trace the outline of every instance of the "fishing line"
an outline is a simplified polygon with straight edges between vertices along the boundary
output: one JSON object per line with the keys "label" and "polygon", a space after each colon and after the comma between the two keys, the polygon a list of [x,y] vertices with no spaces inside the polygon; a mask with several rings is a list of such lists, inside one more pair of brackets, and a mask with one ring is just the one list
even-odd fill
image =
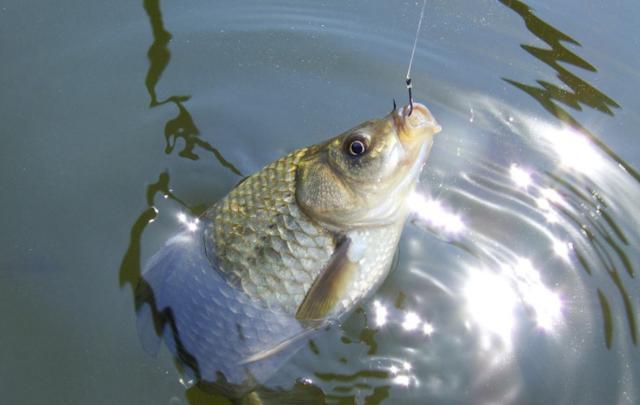
{"label": "fishing line", "polygon": [[406,85],[409,95],[409,102],[410,108],[408,116],[410,116],[413,110],[412,84],[412,80],[410,77],[412,66],[413,61],[421,28],[422,22],[424,17],[424,13],[426,6],[426,0],[424,0],[423,3],[417,28],[413,46],[411,54],[407,73],[406,78]]}

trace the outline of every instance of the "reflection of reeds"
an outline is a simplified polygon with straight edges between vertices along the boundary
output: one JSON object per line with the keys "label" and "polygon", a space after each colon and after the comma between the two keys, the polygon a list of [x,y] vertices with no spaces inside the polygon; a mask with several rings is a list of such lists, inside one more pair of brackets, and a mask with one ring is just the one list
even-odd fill
{"label": "reflection of reeds", "polygon": [[144,7],[149,18],[154,40],[147,53],[149,61],[149,66],[145,80],[145,85],[150,97],[150,106],[155,107],[172,102],[178,109],[178,115],[165,124],[164,134],[166,143],[165,153],[171,154],[180,138],[183,143],[183,149],[179,152],[179,156],[194,160],[199,159],[199,155],[193,150],[198,148],[212,154],[221,165],[237,175],[242,176],[241,172],[230,162],[225,158],[219,150],[200,137],[200,133],[184,104],[191,97],[187,95],[173,95],[159,102],[156,90],[156,86],[170,61],[171,55],[168,45],[172,37],[170,32],[165,29],[160,8],[159,0],[144,0]]}
{"label": "reflection of reeds", "polygon": [[145,82],[148,91],[151,98],[150,105],[152,108],[158,104],[155,88],[162,74],[169,62],[171,57],[168,44],[172,37],[170,33],[165,30],[162,18],[162,14],[160,8],[159,0],[144,0],[144,8],[149,18],[150,23],[154,40],[147,53],[150,63]]}
{"label": "reflection of reeds", "polygon": [[[602,201],[602,197],[598,196],[595,202],[582,193],[573,185],[558,176],[548,173],[549,176],[555,184],[563,187],[567,194],[578,197],[568,201],[573,205],[569,209],[558,207],[560,212],[576,229],[580,229],[585,238],[587,248],[597,256],[597,263],[603,266],[622,297],[630,334],[634,345],[638,344],[637,329],[634,307],[628,292],[618,273],[618,267],[622,266],[630,277],[634,278],[634,271],[633,266],[625,251],[620,245],[628,246],[627,237],[607,212],[606,204]],[[611,309],[602,291],[598,289],[599,298],[603,317],[606,345],[610,348],[612,344],[613,328]],[[577,245],[576,252],[579,262],[587,273],[591,275],[593,270],[586,257],[586,251],[579,252],[580,245]],[[609,229],[613,231],[614,236],[610,233]],[[592,191],[591,195],[598,195]],[[604,224],[599,220],[604,219]]]}
{"label": "reflection of reeds", "polygon": [[[535,86],[504,78],[505,81],[527,93],[558,119],[586,136],[601,150],[610,157],[637,181],[640,182],[640,174],[568,113],[559,103],[579,111],[583,105],[612,116],[615,108],[621,108],[618,103],[564,67],[560,62],[593,72],[598,71],[595,67],[565,47],[562,41],[580,47],[579,42],[555,28],[535,15],[527,4],[518,0],[499,0],[506,6],[521,16],[528,30],[551,48],[544,49],[524,44],[520,45],[524,50],[556,71],[557,77],[566,87],[562,88],[543,80],[538,80]],[[628,246],[627,238],[608,212],[607,207],[598,195],[586,185],[586,193],[581,192],[576,186],[558,175],[547,173],[553,183],[563,188],[563,191],[573,196],[573,207],[566,209],[559,207],[561,213],[572,225],[581,230],[587,241],[587,248],[595,253],[597,261],[604,268],[620,294],[624,305],[630,335],[634,345],[638,344],[637,328],[633,303],[617,270],[620,263],[630,277],[634,277],[633,265],[621,245]],[[607,347],[612,347],[613,327],[611,308],[603,292],[597,289],[604,322],[605,338]],[[590,265],[585,253],[576,249],[576,257],[583,268],[588,274],[592,274],[594,266]],[[577,205],[582,205],[586,210],[598,214],[594,216],[585,213]],[[589,196],[600,199],[596,203]]]}
{"label": "reflection of reeds", "polygon": [[639,182],[640,174],[577,121],[564,109],[553,101],[557,101],[576,110],[581,110],[581,105],[585,105],[609,115],[614,115],[612,108],[621,108],[618,103],[561,65],[562,62],[593,72],[598,70],[562,45],[563,40],[580,47],[579,42],[548,24],[533,13],[528,5],[518,0],[499,0],[505,5],[521,16],[530,32],[550,46],[550,50],[523,44],[522,48],[557,72],[557,76],[571,91],[563,89],[551,83],[541,80],[537,81],[538,86],[529,85],[506,78],[502,79],[522,90],[538,101],[545,109],[558,118],[583,133],[603,151],[619,164]]}
{"label": "reflection of reeds", "polygon": [[171,327],[178,350],[185,363],[191,365],[194,371],[198,371],[196,361],[186,350],[182,349],[180,337],[173,321],[172,314],[158,311],[153,293],[142,277],[140,254],[140,246],[142,235],[147,225],[157,217],[158,212],[155,206],[155,197],[159,194],[164,198],[173,200],[187,209],[186,204],[172,193],[169,186],[170,179],[168,173],[162,172],[156,182],[147,186],[146,195],[147,208],[143,211],[135,222],[131,230],[129,245],[122,260],[119,273],[120,286],[129,285],[133,295],[136,311],[140,310],[143,305],[147,304],[152,312],[155,330],[156,334],[161,338],[163,329],[166,323]]}
{"label": "reflection of reeds", "polygon": [[170,178],[168,172],[164,172],[159,175],[158,181],[147,186],[146,193],[146,200],[147,206],[139,216],[131,228],[129,244],[121,263],[119,275],[120,285],[122,287],[128,284],[134,293],[137,285],[141,278],[140,247],[141,238],[146,226],[156,218],[158,213],[155,207],[155,197],[159,194],[178,203],[187,209],[186,204],[171,192],[169,185]]}
{"label": "reflection of reeds", "polygon": [[[178,141],[182,140],[183,148],[177,155],[192,160],[199,160],[199,155],[195,152],[198,148],[210,153],[216,158],[221,165],[235,174],[241,176],[241,172],[231,163],[223,157],[219,150],[200,137],[200,133],[184,104],[191,96],[171,96],[159,102],[155,88],[171,58],[168,44],[172,36],[164,27],[159,0],[144,0],[144,8],[149,18],[154,40],[148,51],[149,67],[145,80],[145,85],[150,97],[150,104],[152,108],[172,102],[178,109],[178,115],[165,123],[164,134],[166,144],[165,153],[172,153]],[[180,359],[192,368],[198,377],[198,367],[194,358],[182,347],[180,337],[173,321],[171,313],[159,312],[155,305],[153,293],[142,278],[140,245],[143,233],[149,223],[156,219],[158,212],[155,206],[155,200],[158,195],[178,203],[188,212],[196,216],[205,210],[203,206],[190,207],[172,192],[169,185],[170,179],[169,173],[165,171],[160,174],[156,182],[146,186],[146,207],[131,227],[129,244],[121,263],[119,271],[119,282],[121,287],[128,285],[131,289],[137,311],[146,303],[151,308],[156,333],[161,337],[163,328],[167,326],[171,329]],[[194,388],[188,391],[193,396]]]}
{"label": "reflection of reeds", "polygon": [[536,16],[526,4],[517,0],[499,0],[505,5],[521,16],[530,32],[550,46],[549,50],[524,44],[520,46],[530,54],[555,70],[558,78],[573,91],[568,91],[548,82],[541,80],[537,81],[540,87],[528,86],[518,82],[505,79],[510,83],[529,93],[539,101],[556,108],[552,100],[558,101],[577,110],[581,110],[580,103],[610,115],[614,115],[612,108],[621,108],[615,101],[561,65],[562,62],[593,72],[598,70],[579,56],[573,53],[562,45],[563,41],[577,46],[581,44],[571,37],[563,33]]}

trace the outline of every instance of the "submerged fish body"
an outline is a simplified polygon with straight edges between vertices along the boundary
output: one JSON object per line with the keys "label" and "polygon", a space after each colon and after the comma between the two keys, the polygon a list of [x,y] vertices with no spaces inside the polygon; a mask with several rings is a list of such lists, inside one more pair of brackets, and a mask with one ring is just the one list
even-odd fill
{"label": "submerged fish body", "polygon": [[392,112],[384,118],[368,121],[324,143],[297,150],[272,163],[246,179],[205,213],[204,226],[196,232],[187,232],[173,238],[149,261],[143,274],[142,301],[148,304],[139,306],[140,324],[153,325],[172,351],[199,381],[223,382],[240,387],[262,382],[309,336],[330,320],[339,319],[382,282],[389,270],[407,214],[406,198],[413,190],[430,149],[433,135],[441,129],[425,106],[414,102],[412,111],[408,106]]}
{"label": "submerged fish body", "polygon": [[303,325],[294,318],[283,312],[270,310],[229,284],[225,278],[213,267],[205,254],[202,231],[191,232],[187,231],[172,238],[149,261],[141,283],[138,287],[138,299],[141,304],[138,310],[138,329],[145,348],[152,353],[157,352],[161,337],[172,354],[178,359],[186,375],[186,380],[202,381],[214,384],[216,389],[232,396],[236,396],[255,385],[264,382],[304,341],[304,337],[312,335],[317,328]]}

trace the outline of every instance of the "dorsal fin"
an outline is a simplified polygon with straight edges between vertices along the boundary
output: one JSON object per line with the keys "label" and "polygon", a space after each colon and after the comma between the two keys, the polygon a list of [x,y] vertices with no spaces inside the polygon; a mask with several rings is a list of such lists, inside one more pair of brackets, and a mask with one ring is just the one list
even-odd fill
{"label": "dorsal fin", "polygon": [[313,283],[299,307],[296,313],[296,318],[300,320],[319,320],[325,318],[344,295],[357,268],[357,264],[350,260],[347,253],[351,244],[351,239],[345,236],[339,239],[335,250],[328,263]]}

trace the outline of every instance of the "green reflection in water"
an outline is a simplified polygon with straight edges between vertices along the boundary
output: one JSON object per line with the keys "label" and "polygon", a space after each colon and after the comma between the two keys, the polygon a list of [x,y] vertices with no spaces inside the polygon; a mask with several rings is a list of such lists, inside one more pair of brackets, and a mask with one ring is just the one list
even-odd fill
{"label": "green reflection in water", "polygon": [[[200,133],[185,105],[190,97],[185,95],[171,96],[159,102],[155,88],[171,58],[168,45],[172,35],[164,28],[159,0],[144,0],[143,6],[149,18],[154,40],[148,51],[149,67],[145,80],[145,85],[150,97],[150,107],[155,107],[172,102],[178,109],[178,115],[165,123],[164,134],[166,143],[165,153],[169,154],[173,152],[179,140],[183,142],[183,148],[177,155],[192,160],[198,160],[199,156],[196,151],[200,149],[212,154],[221,165],[237,175],[243,175],[236,167],[222,156],[218,149],[199,137]],[[174,201],[183,207],[185,211],[197,216],[204,211],[205,205],[190,207],[171,191],[169,173],[165,171],[159,175],[157,181],[146,187],[146,207],[131,227],[129,245],[123,257],[119,271],[119,283],[121,287],[129,286],[137,308],[145,302],[152,308],[156,331],[160,333],[165,322],[172,326],[170,314],[158,314],[153,295],[141,294],[142,287],[140,247],[142,235],[148,224],[157,218],[158,212],[155,206],[155,199],[159,196]],[[228,400],[219,395],[205,394],[197,385],[186,391],[187,398],[192,405],[219,403],[228,404]],[[185,364],[191,364],[194,370],[199,370],[194,358],[189,358],[189,353],[181,349],[181,340],[173,326],[172,328],[177,346],[177,350]]]}
{"label": "green reflection in water", "polygon": [[[530,32],[550,46],[550,49],[540,48],[524,44],[520,46],[529,53],[555,70],[558,78],[573,91],[568,91],[548,82],[541,80],[537,81],[541,88],[529,86],[513,81],[508,81],[528,92],[533,96],[548,103],[556,100],[577,110],[581,110],[580,103],[610,115],[614,115],[611,108],[621,108],[615,101],[561,65],[562,62],[593,72],[597,72],[596,68],[579,56],[573,53],[562,45],[564,41],[576,46],[580,46],[579,42],[550,25],[535,15],[526,4],[517,0],[499,0],[521,16]],[[563,111],[559,111],[555,114],[561,115]]]}
{"label": "green reflection in water", "polygon": [[200,137],[200,133],[184,103],[191,97],[187,95],[175,95],[159,102],[155,88],[171,59],[171,55],[168,45],[172,37],[170,33],[165,29],[162,17],[159,0],[144,0],[144,8],[149,18],[154,40],[147,53],[150,64],[145,80],[145,85],[150,97],[150,106],[154,107],[168,103],[173,103],[178,109],[178,115],[166,123],[164,133],[166,144],[165,153],[170,154],[174,149],[179,139],[183,141],[183,149],[179,152],[179,156],[194,160],[200,159],[195,149],[199,148],[214,155],[217,160],[221,165],[237,175],[242,176],[241,172],[221,154],[219,150]]}
{"label": "green reflection in water", "polygon": [[132,289],[133,293],[141,277],[140,252],[140,245],[142,234],[148,224],[157,218],[157,211],[154,207],[155,201],[155,197],[159,194],[178,203],[186,208],[186,204],[181,199],[174,195],[170,189],[169,184],[170,178],[168,172],[163,172],[159,176],[157,181],[147,186],[146,195],[146,199],[147,207],[139,216],[132,227],[130,233],[130,242],[121,263],[119,275],[119,280],[121,288],[128,284]]}
{"label": "green reflection in water", "polygon": [[612,108],[621,108],[615,101],[580,78],[558,63],[563,62],[596,73],[596,68],[563,46],[563,41],[580,47],[580,43],[552,26],[535,15],[528,5],[518,0],[498,0],[521,16],[530,32],[550,46],[550,50],[524,44],[520,45],[526,51],[555,70],[558,78],[573,91],[568,91],[542,80],[537,81],[539,87],[525,84],[508,78],[502,78],[507,82],[521,89],[538,101],[543,107],[556,117],[583,133],[602,150],[619,164],[639,182],[640,174],[594,135],[583,126],[564,109],[554,101],[558,101],[576,110],[581,110],[581,103],[609,115],[614,115]]}
{"label": "green reflection in water", "polygon": [[[148,286],[142,277],[140,254],[140,246],[142,235],[148,224],[157,218],[158,212],[155,207],[155,201],[158,196],[162,198],[171,200],[181,205],[185,211],[196,217],[204,211],[205,205],[190,207],[170,190],[170,175],[166,172],[162,172],[157,181],[147,186],[146,195],[147,208],[140,214],[131,229],[129,245],[121,263],[119,274],[119,283],[121,288],[127,286],[131,289],[136,311],[144,304],[147,304],[152,312],[153,325],[158,336],[162,336],[163,329],[167,327],[172,333],[179,359],[182,363],[190,366],[195,372],[196,378],[199,378],[199,369],[196,359],[183,347],[181,338],[170,309],[159,311],[156,305],[152,289]],[[230,403],[226,398],[213,391],[205,384],[196,384],[188,390],[186,394],[191,405],[216,404],[226,404]],[[180,371],[182,368],[181,363],[176,362],[176,366]]]}
{"label": "green reflection in water", "polygon": [[599,300],[602,308],[603,308],[603,327],[605,331],[605,334],[608,347],[609,348],[611,347],[610,344],[612,338],[613,330],[613,322],[611,317],[611,313],[610,306],[606,297],[602,291],[599,288],[597,291]]}
{"label": "green reflection in water", "polygon": [[[506,78],[502,79],[530,95],[555,117],[586,136],[598,147],[636,180],[640,182],[640,174],[581,124],[562,107],[558,103],[579,111],[584,105],[613,117],[615,108],[622,108],[615,101],[560,64],[563,63],[592,72],[598,72],[594,66],[565,47],[562,42],[580,46],[579,42],[549,24],[534,14],[527,4],[518,0],[500,0],[500,2],[518,14],[523,20],[528,30],[538,38],[547,44],[550,48],[541,48],[525,44],[520,45],[527,52],[556,71],[557,77],[570,91],[543,80],[537,80],[537,85],[531,85]],[[580,191],[576,185],[557,175],[546,173],[549,179],[566,194],[573,195],[574,212],[565,209],[561,209],[562,215],[583,232],[595,254],[621,296],[627,320],[628,329],[634,346],[639,342],[633,302],[618,272],[618,267],[622,267],[631,278],[635,273],[633,266],[626,253],[624,247],[629,246],[628,238],[607,211],[608,208],[604,197],[586,185],[586,192]],[[612,345],[614,327],[611,307],[603,292],[599,288],[597,292],[604,321],[605,343],[609,349]],[[585,252],[576,251],[576,256],[583,269],[589,274],[593,273],[594,267],[588,263]],[[586,212],[578,217],[575,212]]]}

